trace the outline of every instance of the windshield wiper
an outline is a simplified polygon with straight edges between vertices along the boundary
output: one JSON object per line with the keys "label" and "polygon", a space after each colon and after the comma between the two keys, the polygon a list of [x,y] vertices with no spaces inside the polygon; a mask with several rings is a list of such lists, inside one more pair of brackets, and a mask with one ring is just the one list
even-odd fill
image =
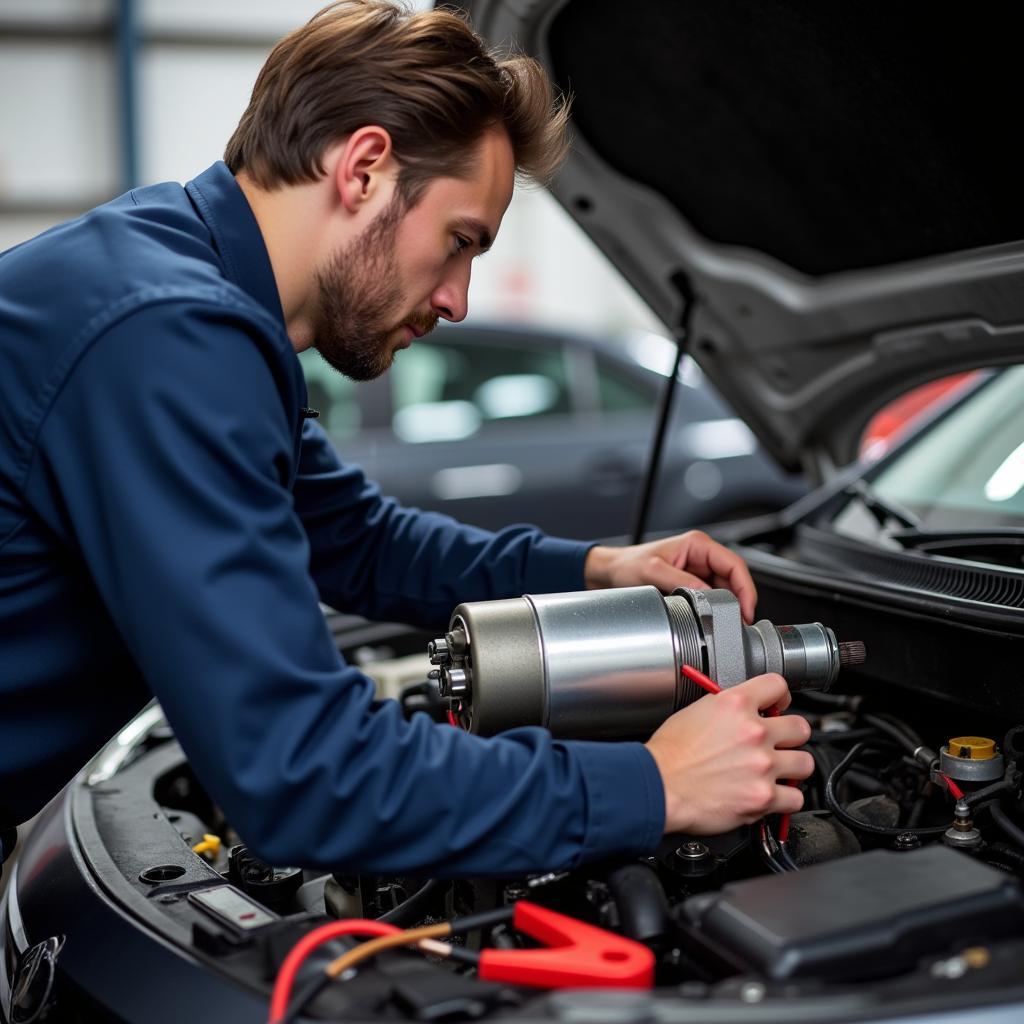
{"label": "windshield wiper", "polygon": [[904,549],[919,551],[926,554],[999,565],[1019,569],[1024,565],[1024,527],[1007,527],[1003,526],[933,529],[925,528],[920,517],[894,500],[882,497],[862,478],[844,488],[843,493],[860,501],[878,523],[880,531],[879,539]]}
{"label": "windshield wiper", "polygon": [[938,530],[911,528],[890,531],[886,536],[905,547],[922,548],[937,552],[943,549],[966,548],[985,546],[1013,548],[1024,547],[1024,528],[1012,527],[991,527]]}
{"label": "windshield wiper", "polygon": [[877,521],[879,526],[883,528],[889,527],[892,520],[908,530],[918,530],[921,526],[921,519],[908,509],[891,499],[883,498],[863,479],[858,479],[846,488],[844,493],[859,500]]}

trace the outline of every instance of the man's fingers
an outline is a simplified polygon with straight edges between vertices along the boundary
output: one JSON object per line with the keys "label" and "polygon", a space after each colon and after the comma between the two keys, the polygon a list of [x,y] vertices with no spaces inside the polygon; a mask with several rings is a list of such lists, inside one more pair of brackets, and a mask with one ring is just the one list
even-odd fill
{"label": "man's fingers", "polygon": [[769,734],[775,747],[796,747],[804,745],[809,740],[811,731],[809,723],[803,718],[797,715],[786,715],[771,720],[768,724]]}
{"label": "man's fingers", "polygon": [[788,685],[783,677],[775,672],[754,677],[729,689],[734,692],[741,692],[755,703],[756,707],[760,710],[766,711],[789,697]]}
{"label": "man's fingers", "polygon": [[664,593],[670,593],[677,588],[682,587],[693,589],[710,589],[710,584],[691,573],[674,567],[663,559],[655,557],[650,561],[646,575],[649,582]]}
{"label": "man's fingers", "polygon": [[776,759],[776,778],[780,780],[800,780],[808,778],[813,774],[815,768],[813,757],[805,751],[789,750],[782,750],[777,752]]}
{"label": "man's fingers", "polygon": [[802,809],[804,802],[803,794],[798,788],[779,783],[775,788],[774,798],[768,813],[793,814],[798,812]]}
{"label": "man's fingers", "polygon": [[753,621],[757,597],[756,588],[747,565],[739,555],[699,531],[686,534],[688,541],[685,564],[688,570],[704,579],[716,582],[724,581],[724,585],[735,593],[740,602],[743,618],[749,623]]}
{"label": "man's fingers", "polygon": [[742,558],[700,531],[694,530],[666,541],[652,543],[633,550],[649,552],[649,558],[640,572],[644,581],[657,586],[666,594],[678,587],[691,587],[697,589],[718,588],[729,589],[737,596],[744,621],[749,624],[753,621],[757,595],[751,574]]}

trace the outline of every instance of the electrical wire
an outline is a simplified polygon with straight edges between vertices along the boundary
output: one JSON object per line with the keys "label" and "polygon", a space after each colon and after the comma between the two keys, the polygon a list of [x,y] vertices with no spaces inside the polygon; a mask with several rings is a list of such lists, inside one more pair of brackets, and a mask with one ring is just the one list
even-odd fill
{"label": "electrical wire", "polygon": [[801,870],[799,866],[792,857],[784,842],[776,840],[772,833],[770,825],[766,819],[762,819],[759,823],[759,834],[762,853],[770,862],[768,866],[778,873],[780,869],[784,872]]}
{"label": "electrical wire", "polygon": [[[382,936],[399,932],[397,927],[382,922],[354,919],[331,922],[314,929],[306,935],[290,950],[278,972],[272,993],[269,1014],[269,1024],[278,1024],[286,1019],[289,1001],[296,977],[301,967],[315,949],[332,939],[347,935],[375,935]],[[312,998],[312,992],[304,998]]]}
{"label": "electrical wire", "polygon": [[825,744],[815,745],[813,743],[809,746],[809,750],[815,763],[815,772],[812,778],[815,791],[815,807],[810,809],[821,809],[824,805],[824,784],[836,762],[832,760],[832,749]]}
{"label": "electrical wire", "polygon": [[1013,789],[1016,784],[1016,780],[1011,778],[1009,772],[1004,778],[993,783],[988,786],[967,795],[964,798],[968,805],[973,807],[1008,790]]}
{"label": "electrical wire", "polygon": [[337,979],[348,969],[374,956],[380,952],[397,947],[414,945],[425,939],[439,939],[452,935],[451,922],[442,922],[437,924],[429,925],[380,936],[362,944],[336,958],[327,965],[324,972],[328,978]]}
{"label": "electrical wire", "polygon": [[[328,981],[338,978],[349,968],[385,949],[401,946],[426,944],[425,951],[462,960],[467,959],[450,947],[431,940],[489,927],[512,920],[516,906],[512,904],[494,910],[473,914],[428,926],[402,931],[393,925],[380,921],[353,919],[332,922],[314,930],[302,938],[286,957],[278,974],[271,997],[269,1024],[283,1024],[313,998]],[[327,965],[321,978],[307,990],[290,1010],[289,1003],[298,971],[314,950],[329,940],[345,935],[368,935],[376,937],[336,958]]]}
{"label": "electrical wire", "polygon": [[779,861],[788,871],[799,871],[800,867],[793,858],[786,846],[780,843],[778,848],[777,855]]}
{"label": "electrical wire", "polygon": [[903,727],[895,725],[884,716],[877,714],[862,714],[861,718],[873,728],[892,739],[900,745],[913,757],[914,753],[922,746],[918,738]]}
{"label": "electrical wire", "polygon": [[[312,1001],[335,979],[325,972],[320,972],[292,1002],[285,1015],[281,1020],[281,1024],[288,1024],[298,1019]],[[415,945],[421,953],[475,965],[479,963],[480,956],[477,952],[457,946],[453,946],[436,940],[427,938],[419,940]]]}
{"label": "electrical wire", "polygon": [[425,939],[431,940],[472,931],[511,920],[515,912],[514,904],[497,909],[403,931],[395,934],[386,934],[362,944],[333,960],[324,970],[330,978],[337,978],[351,967],[387,949],[405,945],[414,945]]}
{"label": "electrical wire", "polygon": [[[785,813],[780,816],[779,831],[779,842],[784,843],[788,841],[791,819],[790,813]],[[793,781],[788,781],[786,785],[793,786],[797,784]]]}
{"label": "electrical wire", "polygon": [[759,843],[762,859],[766,865],[772,872],[777,874],[786,873],[787,869],[780,863],[776,860],[772,846],[772,842],[769,836],[767,824],[763,818],[759,823]]}
{"label": "electrical wire", "polygon": [[292,999],[285,1015],[281,1020],[281,1024],[293,1024],[303,1016],[307,1008],[324,989],[331,983],[331,979],[322,973],[318,973],[304,988],[298,990],[298,994]]}
{"label": "electrical wire", "polygon": [[884,721],[894,729],[902,733],[906,740],[917,748],[923,745],[922,738],[911,726],[896,716],[884,711],[870,711],[861,716]]}
{"label": "electrical wire", "polygon": [[855,745],[832,771],[828,778],[825,788],[825,798],[827,806],[838,819],[849,828],[860,832],[878,836],[895,837],[902,834],[909,833],[920,836],[934,836],[944,834],[949,825],[919,828],[878,826],[857,818],[848,812],[839,802],[836,796],[836,785],[855,760],[869,747],[877,747],[877,743],[862,741]]}
{"label": "electrical wire", "polygon": [[964,799],[965,794],[951,777],[943,773],[939,773],[945,784],[950,794],[957,800]]}
{"label": "electrical wire", "polygon": [[[784,813],[780,815],[779,824],[779,842],[783,843],[787,842],[790,829],[790,821],[791,817],[789,813]],[[773,705],[766,713],[768,717],[775,718],[780,716],[780,711],[777,705]],[[798,786],[796,780],[787,780],[785,784],[792,787]]]}

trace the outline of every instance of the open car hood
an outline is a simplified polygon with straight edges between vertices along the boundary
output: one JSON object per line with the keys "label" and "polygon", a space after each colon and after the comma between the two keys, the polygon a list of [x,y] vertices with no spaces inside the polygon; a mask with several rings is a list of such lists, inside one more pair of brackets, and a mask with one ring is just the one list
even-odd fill
{"label": "open car hood", "polygon": [[859,435],[873,412],[917,383],[965,369],[1017,361],[1024,350],[1024,216],[1016,136],[1024,89],[1014,58],[1024,14],[1016,5],[949,11],[922,4],[824,4],[779,0],[462,0],[475,26],[492,44],[514,43],[539,58],[573,99],[573,152],[553,188],[554,194],[669,327],[682,335],[697,362],[782,464],[823,474],[855,457]]}

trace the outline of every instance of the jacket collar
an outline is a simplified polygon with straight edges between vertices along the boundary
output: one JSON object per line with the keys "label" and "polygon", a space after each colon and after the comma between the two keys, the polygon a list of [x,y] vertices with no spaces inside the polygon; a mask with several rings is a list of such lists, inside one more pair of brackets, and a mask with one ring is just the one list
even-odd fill
{"label": "jacket collar", "polygon": [[284,326],[284,317],[279,294],[265,243],[260,228],[244,194],[224,161],[218,161],[184,186],[212,235],[227,278],[246,292]]}

